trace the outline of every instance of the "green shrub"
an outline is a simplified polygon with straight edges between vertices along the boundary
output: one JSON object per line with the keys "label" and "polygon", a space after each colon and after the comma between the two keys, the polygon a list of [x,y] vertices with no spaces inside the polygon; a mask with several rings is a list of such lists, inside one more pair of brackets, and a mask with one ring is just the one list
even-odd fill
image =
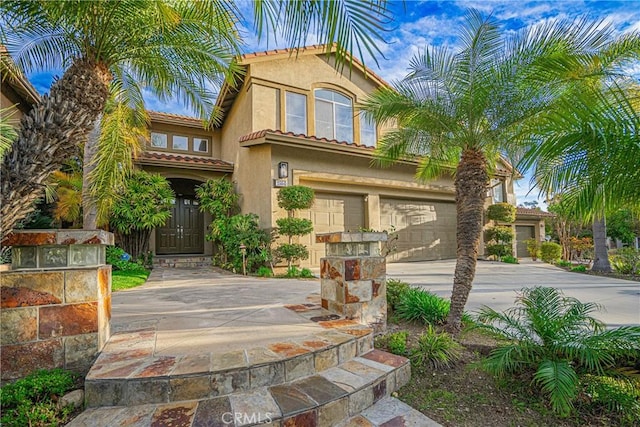
{"label": "green shrub", "polygon": [[273,272],[272,271],[269,267],[264,266],[260,266],[255,274],[259,277],[271,277],[273,276]]}
{"label": "green shrub", "polygon": [[399,331],[394,333],[390,333],[379,337],[376,340],[376,346],[383,348],[392,353],[397,355],[406,356],[407,354],[407,344],[408,332],[404,331]]}
{"label": "green shrub", "polygon": [[459,360],[462,354],[462,346],[458,343],[447,333],[438,333],[432,325],[429,325],[423,334],[418,339],[417,347],[411,350],[410,357],[413,366],[418,369],[449,367],[453,363]]}
{"label": "green shrub", "polygon": [[488,255],[497,257],[499,261],[504,257],[513,255],[512,243],[515,236],[512,227],[498,226],[488,228],[485,232],[485,237],[487,242],[486,251]]}
{"label": "green shrub", "polygon": [[640,251],[633,248],[623,248],[618,250],[617,250],[615,254],[610,256],[610,261],[614,270],[622,274],[631,274],[640,275]]}
{"label": "green shrub", "polygon": [[287,211],[291,211],[310,208],[313,204],[315,195],[314,190],[309,187],[297,185],[299,186],[292,186],[281,188],[278,192],[277,198],[279,206]]}
{"label": "green shrub", "polygon": [[569,261],[562,260],[558,260],[555,264],[557,266],[565,268],[567,267],[571,267],[572,263]]}
{"label": "green shrub", "polygon": [[21,379],[3,386],[0,390],[0,405],[2,409],[0,420],[1,425],[7,427],[38,426],[48,426],[63,425],[69,421],[68,417],[71,412],[69,408],[58,409],[56,404],[57,398],[74,388],[75,380],[73,373],[59,369],[52,370],[39,370]]}
{"label": "green shrub", "polygon": [[587,269],[585,265],[584,265],[581,264],[571,268],[571,271],[576,272],[586,272]]}
{"label": "green shrub", "polygon": [[400,300],[394,314],[399,318],[408,321],[416,321],[425,324],[433,324],[435,325],[444,323],[448,314],[450,305],[449,301],[437,295],[425,290],[415,288],[411,288]]}
{"label": "green shrub", "polygon": [[562,254],[562,246],[556,243],[552,242],[543,242],[541,245],[541,257],[542,261],[553,264],[557,262],[561,258]]}
{"label": "green shrub", "polygon": [[490,205],[487,209],[487,216],[490,220],[503,222],[510,223],[514,223],[516,216],[516,207],[508,203],[503,202]]}
{"label": "green shrub", "polygon": [[171,217],[172,200],[175,200],[175,195],[168,180],[160,175],[137,170],[127,178],[121,195],[113,204],[111,211],[110,224],[115,234],[117,243],[136,260],[139,255],[146,254],[149,250],[149,242],[152,231],[157,227],[164,225],[167,219]]}
{"label": "green shrub", "polygon": [[392,310],[396,310],[400,302],[404,297],[411,289],[410,284],[394,279],[388,279],[386,284],[386,288],[387,306]]}
{"label": "green shrub", "polygon": [[501,258],[501,262],[512,264],[517,264],[519,263],[517,258],[512,255],[506,255]]}
{"label": "green shrub", "polygon": [[524,241],[526,245],[528,254],[535,262],[540,255],[540,241],[534,238],[531,238]]}
{"label": "green shrub", "polygon": [[[282,259],[286,260],[290,264],[300,260],[305,260],[309,258],[309,254],[308,249],[304,245],[297,243],[283,243],[277,247],[274,251],[274,256],[278,259]],[[292,266],[288,267],[291,268]]]}
{"label": "green shrub", "polygon": [[583,401],[585,406],[593,412],[600,413],[603,408],[610,412],[618,413],[621,419],[621,424],[636,425],[640,425],[640,383],[636,380],[621,377],[619,378],[607,376],[591,375],[585,375],[581,380],[582,390],[586,397]]}
{"label": "green shrub", "polygon": [[303,278],[313,278],[315,277],[309,268],[302,268],[302,269],[300,272],[300,277]]}
{"label": "green shrub", "polygon": [[640,325],[606,329],[605,325],[589,314],[601,308],[595,303],[582,303],[574,298],[565,297],[558,289],[544,287],[524,288],[516,300],[516,306],[501,313],[485,306],[479,311],[478,322],[473,327],[482,329],[508,340],[492,352],[482,363],[486,370],[496,375],[517,374],[528,371],[533,372],[534,383],[549,397],[553,410],[564,417],[570,413],[579,390],[579,373],[600,373],[615,364],[617,357],[634,356],[640,351]]}
{"label": "green shrub", "polygon": [[107,264],[111,264],[115,271],[117,270],[141,274],[149,271],[139,262],[133,262],[130,255],[125,252],[122,248],[115,246],[107,246],[106,251],[106,260]]}
{"label": "green shrub", "polygon": [[280,218],[276,220],[276,225],[277,223],[279,233],[280,233],[286,236],[300,236],[308,234],[313,230],[313,225],[311,221],[307,219],[301,218],[294,218],[289,217],[285,218]]}

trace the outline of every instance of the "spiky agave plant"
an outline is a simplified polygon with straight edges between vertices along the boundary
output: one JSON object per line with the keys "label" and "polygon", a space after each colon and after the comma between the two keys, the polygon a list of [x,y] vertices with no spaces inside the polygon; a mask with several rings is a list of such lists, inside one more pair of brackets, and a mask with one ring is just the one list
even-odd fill
{"label": "spiky agave plant", "polygon": [[564,417],[570,413],[579,388],[579,374],[586,373],[602,374],[606,369],[614,365],[617,357],[635,354],[640,350],[640,326],[626,326],[607,330],[605,325],[591,315],[595,311],[601,310],[601,306],[593,302],[583,303],[574,298],[567,297],[559,290],[547,287],[522,288],[515,306],[501,313],[485,306],[479,311],[477,328],[485,330],[504,338],[508,341],[492,351],[482,364],[487,371],[496,375],[502,375],[527,370],[534,371],[534,381],[549,398],[553,410]]}

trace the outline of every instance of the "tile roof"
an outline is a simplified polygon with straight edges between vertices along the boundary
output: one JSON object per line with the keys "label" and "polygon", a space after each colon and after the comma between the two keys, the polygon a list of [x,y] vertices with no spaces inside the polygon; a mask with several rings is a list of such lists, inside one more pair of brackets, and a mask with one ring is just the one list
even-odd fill
{"label": "tile roof", "polygon": [[204,123],[202,119],[196,117],[177,114],[153,111],[148,110],[149,117],[152,121],[167,122],[174,124],[180,124],[192,127],[197,127],[204,130]]}
{"label": "tile roof", "polygon": [[[300,48],[292,48],[274,49],[265,51],[261,51],[243,54],[240,58],[247,59],[268,56],[280,55],[285,53],[289,54],[300,53],[307,51],[318,50],[325,50],[326,45],[322,44],[305,46]],[[380,76],[367,67],[359,60],[355,57],[351,55],[350,59],[361,68],[362,68],[365,74],[369,75],[383,84],[390,87],[390,85]],[[333,53],[333,50],[329,53]]]}
{"label": "tile roof", "polygon": [[373,152],[376,149],[373,147],[365,146],[338,140],[325,138],[325,137],[320,138],[315,136],[310,136],[302,134],[296,134],[292,132],[284,132],[280,130],[264,129],[240,137],[239,140],[240,143],[257,139],[262,138],[269,134],[287,136],[313,141],[321,142],[329,144],[353,147]]}
{"label": "tile roof", "polygon": [[233,164],[219,159],[186,155],[154,152],[144,152],[138,156],[137,161],[144,163],[156,161],[165,162],[182,166],[187,165],[199,167],[203,167],[210,169],[233,170]]}
{"label": "tile roof", "polygon": [[552,213],[546,212],[538,209],[534,209],[521,207],[517,207],[516,210],[516,215],[525,216],[549,217],[554,217],[556,216]]}

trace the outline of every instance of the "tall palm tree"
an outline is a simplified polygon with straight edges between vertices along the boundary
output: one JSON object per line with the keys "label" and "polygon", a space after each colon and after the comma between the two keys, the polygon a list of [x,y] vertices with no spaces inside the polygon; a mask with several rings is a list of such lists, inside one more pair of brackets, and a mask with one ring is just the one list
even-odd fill
{"label": "tall palm tree", "polygon": [[538,143],[532,145],[522,161],[522,168],[533,167],[533,178],[542,192],[548,195],[562,194],[563,203],[583,219],[593,221],[595,255],[592,270],[607,272],[611,270],[607,252],[605,215],[620,208],[640,208],[640,86],[631,80],[618,78],[616,82],[609,82],[600,86],[578,85],[563,97],[535,123],[531,133]]}
{"label": "tall palm tree", "polygon": [[[218,1],[126,0],[119,1],[5,0],[0,5],[2,23],[0,38],[21,68],[30,70],[63,68],[65,73],[52,86],[49,93],[22,120],[17,141],[4,158],[1,166],[2,182],[0,186],[0,235],[6,234],[16,223],[33,209],[32,205],[41,195],[47,177],[67,158],[77,154],[77,147],[85,144],[85,153],[94,153],[97,138],[87,138],[104,111],[112,82],[118,84],[126,104],[142,106],[144,88],[164,99],[174,96],[205,118],[214,121],[217,116],[210,87],[218,85],[223,78],[231,79],[240,69],[232,59],[240,52],[242,15],[233,2]],[[255,26],[258,34],[280,29],[292,45],[297,46],[313,33],[331,49],[334,45],[339,64],[344,64],[349,52],[379,52],[376,43],[388,20],[385,0],[373,0],[362,2],[357,0],[325,1],[308,0],[293,2],[260,0],[255,2]]]}
{"label": "tall palm tree", "polygon": [[552,22],[525,29],[512,38],[505,38],[494,19],[484,17],[477,11],[470,9],[460,30],[459,49],[454,54],[446,47],[427,49],[411,61],[409,75],[389,88],[380,88],[362,104],[362,110],[379,123],[395,124],[395,129],[384,134],[377,148],[378,161],[384,165],[405,158],[418,160],[417,179],[428,180],[446,173],[453,173],[457,208],[457,259],[447,329],[455,334],[459,331],[463,311],[474,280],[482,224],[483,212],[491,169],[502,153],[519,154],[521,138],[517,138],[523,125],[542,111],[556,95],[554,80],[530,83],[534,71],[549,61],[560,61],[567,52],[588,52],[600,46],[607,30],[586,21],[564,21]]}

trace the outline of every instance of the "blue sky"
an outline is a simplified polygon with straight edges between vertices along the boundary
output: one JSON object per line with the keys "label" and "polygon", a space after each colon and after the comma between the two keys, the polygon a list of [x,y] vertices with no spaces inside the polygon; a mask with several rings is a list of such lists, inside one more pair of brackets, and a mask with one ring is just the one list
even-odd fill
{"label": "blue sky", "polygon": [[[514,31],[525,26],[535,24],[547,19],[570,18],[586,15],[594,19],[600,19],[612,25],[618,33],[640,30],[640,1],[508,1],[504,0],[416,1],[407,0],[403,3],[399,2],[391,2],[394,20],[393,31],[385,35],[386,43],[379,46],[385,58],[379,58],[377,67],[372,58],[364,58],[366,65],[389,82],[402,78],[406,73],[410,59],[427,46],[447,44],[455,49],[457,41],[457,32],[467,8],[475,8],[498,19],[505,29]],[[249,52],[286,47],[271,37],[258,40],[250,31],[246,31],[245,38],[246,44],[244,51]],[[176,102],[162,103],[150,96],[147,99],[147,107],[152,110],[185,114],[192,114]],[[29,74],[28,76],[38,91],[44,93],[48,91],[54,74],[61,74],[55,71],[51,72]],[[516,189],[518,203],[537,199],[537,190],[530,191],[528,177],[518,183]],[[248,0],[238,2],[240,9],[246,12],[246,16],[250,16],[251,4]],[[629,70],[640,78],[640,62]],[[309,40],[310,45],[315,40]]]}

